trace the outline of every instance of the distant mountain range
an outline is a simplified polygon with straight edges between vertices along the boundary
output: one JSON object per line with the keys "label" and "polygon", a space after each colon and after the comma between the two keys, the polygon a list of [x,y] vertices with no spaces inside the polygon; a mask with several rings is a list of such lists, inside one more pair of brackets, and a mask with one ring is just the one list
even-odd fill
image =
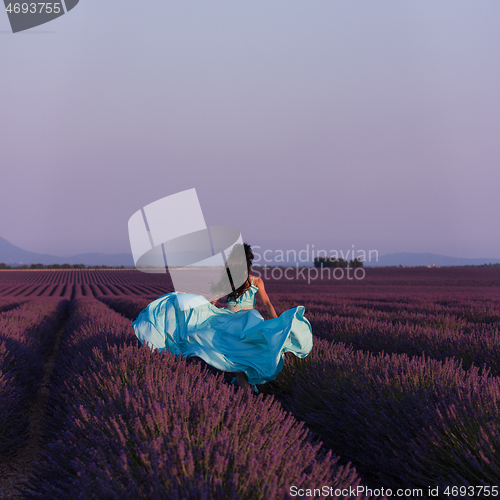
{"label": "distant mountain range", "polygon": [[[100,253],[88,253],[65,257],[37,253],[24,250],[14,245],[0,236],[0,262],[13,266],[37,264],[83,264],[87,266],[96,265],[135,267],[131,253],[110,254]],[[414,253],[404,252],[383,255],[379,257],[377,262],[365,262],[365,267],[402,266],[454,266],[491,264],[500,263],[500,259],[479,258],[481,259],[458,258],[429,253]]]}
{"label": "distant mountain range", "polygon": [[500,263],[500,259],[484,258],[459,258],[446,256],[430,253],[420,253],[402,252],[383,255],[378,258],[378,262],[365,262],[365,266],[370,267],[397,266],[401,265],[406,266],[455,266],[493,264]]}
{"label": "distant mountain range", "polygon": [[4,263],[12,266],[19,266],[25,264],[29,265],[38,263],[46,265],[51,264],[83,264],[87,266],[98,265],[134,267],[134,262],[131,253],[112,254],[98,253],[88,253],[65,257],[37,253],[24,250],[12,244],[0,236],[0,263]]}

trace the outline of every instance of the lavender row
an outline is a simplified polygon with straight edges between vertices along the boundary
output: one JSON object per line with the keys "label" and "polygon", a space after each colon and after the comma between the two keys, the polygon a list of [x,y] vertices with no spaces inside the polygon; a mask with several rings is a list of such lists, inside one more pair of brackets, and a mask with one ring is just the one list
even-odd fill
{"label": "lavender row", "polygon": [[[131,327],[131,322],[110,309],[98,300],[90,297],[71,300],[68,310],[68,318],[62,335],[57,358],[53,369],[51,385],[55,388],[49,401],[49,406],[53,400],[57,406],[60,397],[58,387],[64,386],[66,380],[85,370],[87,360],[93,356],[94,349],[108,350],[112,345],[139,344]],[[63,423],[59,421],[63,414],[58,412],[56,406],[54,415],[49,419],[54,427],[58,428]]]}
{"label": "lavender row", "polygon": [[78,284],[68,283],[66,284],[16,285],[0,290],[0,296],[3,295],[7,297],[26,298],[30,299],[38,297],[63,297],[69,300],[88,296],[92,297],[109,296],[125,296],[160,295],[167,293],[167,290],[158,286],[135,286],[125,285],[99,284]]}
{"label": "lavender row", "polygon": [[55,335],[66,314],[68,302],[58,297],[56,298],[38,298],[26,301],[18,307],[7,312],[0,313],[0,338],[6,342],[13,342],[28,346],[41,357],[45,357],[52,348],[54,343]]}
{"label": "lavender row", "polygon": [[0,272],[0,290],[5,286],[15,285],[54,284],[100,284],[104,283],[108,284],[138,286],[156,286],[172,289],[170,280],[167,274],[148,274],[133,270],[67,270],[42,270],[20,271],[12,270]]}
{"label": "lavender row", "polygon": [[273,296],[273,300],[281,309],[287,309],[294,306],[299,300],[312,313],[328,313],[341,316],[424,325],[427,326],[460,329],[466,329],[478,324],[489,325],[495,329],[500,328],[500,298],[495,298],[488,294],[472,299],[468,298],[459,298],[453,295],[438,295],[416,293],[409,295],[387,295],[383,298],[362,296],[346,297],[339,295],[320,296],[322,295],[281,294]]}
{"label": "lavender row", "polygon": [[439,360],[453,357],[462,362],[464,368],[468,369],[473,365],[481,367],[493,375],[500,375],[500,332],[486,335],[479,329],[470,333],[463,333],[451,330],[421,327],[414,325],[402,325],[379,321],[348,318],[338,318],[325,315],[314,314],[309,316],[315,334],[322,338],[332,341],[340,341],[351,345],[356,349],[368,350],[374,352],[405,353],[411,356],[424,354]]}
{"label": "lavender row", "polygon": [[[0,369],[0,456],[7,456],[13,454],[17,448],[21,447],[26,441],[28,437],[29,421],[27,401],[12,375]],[[5,356],[4,345],[0,343],[0,359]]]}
{"label": "lavender row", "polygon": [[[424,354],[442,361],[451,356],[462,361],[463,367],[468,369],[473,365],[483,367],[494,375],[500,375],[500,330],[497,322],[498,312],[495,300],[472,301],[447,297],[434,297],[410,297],[369,300],[365,298],[319,298],[303,301],[306,308],[306,315],[312,325],[314,334],[327,340],[344,342],[351,345],[356,349],[369,350],[373,352],[405,353],[411,356]],[[292,306],[293,302],[290,297],[282,296],[276,300],[276,308],[280,311]],[[294,303],[301,303],[300,298],[296,298]],[[473,319],[477,322],[467,321]]]}
{"label": "lavender row", "polygon": [[118,298],[104,297],[99,297],[100,302],[101,301],[112,309],[130,320],[135,320],[143,309],[146,308],[149,303],[157,298],[153,296],[142,296],[140,297],[123,297]]}
{"label": "lavender row", "polygon": [[[143,295],[145,296],[133,297],[98,297],[98,299],[123,316],[131,320],[135,320],[141,311],[147,307],[152,301],[156,300],[160,296],[152,295]],[[217,304],[219,307],[224,306],[226,299],[222,297]]]}
{"label": "lavender row", "polygon": [[[254,274],[263,278],[273,293],[281,290],[288,291],[292,286],[304,293],[321,294],[342,291],[349,294],[351,290],[369,291],[377,293],[380,288],[393,289],[425,287],[436,291],[453,288],[459,291],[466,288],[468,293],[473,290],[481,291],[487,288],[492,289],[500,285],[500,269],[486,268],[443,267],[439,269],[395,268],[365,268],[366,276],[362,279],[349,280],[347,276],[340,280],[325,273],[323,279],[315,275],[316,270],[305,268],[300,265],[301,270],[294,268],[286,274],[284,269],[274,270],[255,267]],[[0,285],[14,283],[105,283],[130,285],[134,286],[151,285],[171,288],[171,282],[168,274],[141,273],[135,270],[71,270],[28,270],[24,271],[8,270],[0,271]]]}
{"label": "lavender row", "polygon": [[[345,342],[357,349],[369,350],[373,352],[405,353],[411,356],[423,354],[441,360],[451,357],[461,359],[464,367],[469,369],[472,364],[489,369],[493,375],[500,375],[500,332],[493,324],[477,325],[448,314],[444,304],[436,304],[429,300],[385,300],[371,301],[360,299],[354,304],[337,299],[324,304],[325,299],[319,299],[323,304],[297,299],[306,305],[306,316],[312,324],[314,335],[328,340]],[[101,298],[102,301],[127,318],[135,319],[139,313],[152,299],[145,297],[132,298]],[[283,311],[297,303],[285,297],[272,298],[278,311]],[[494,317],[491,308],[479,303],[477,311],[487,311],[490,318]],[[386,308],[381,319],[377,319],[377,310],[368,309],[369,306]],[[474,309],[468,304],[468,314],[474,314]],[[418,306],[424,312],[418,314]],[[425,323],[435,325],[427,328]],[[449,300],[455,309],[454,300]],[[259,309],[264,316],[264,311]]]}
{"label": "lavender row", "polygon": [[[346,342],[355,348],[376,352],[406,353],[411,356],[425,354],[440,360],[452,357],[461,359],[464,367],[469,368],[472,364],[489,369],[493,375],[500,375],[500,330],[496,321],[498,314],[495,300],[484,301],[461,300],[451,297],[425,298],[414,296],[379,299],[328,297],[296,298],[281,295],[272,299],[278,313],[299,304],[305,305],[307,317],[311,323],[315,335],[328,340]],[[146,297],[128,298],[101,298],[105,303],[129,319],[135,319],[139,313],[153,299]],[[472,323],[464,318],[480,320],[484,323]],[[265,311],[258,307],[259,311],[265,316]]]}
{"label": "lavender row", "polygon": [[[97,300],[81,299],[74,302],[71,316],[66,326],[57,363],[58,371],[54,380],[50,419],[53,423],[50,441],[25,494],[26,498],[76,499],[119,498],[165,498],[250,499],[290,498],[291,485],[298,488],[327,484],[334,488],[355,488],[361,483],[357,473],[348,465],[340,466],[336,457],[311,442],[309,433],[302,425],[284,411],[272,397],[245,397],[242,391],[222,383],[222,376],[214,377],[198,364],[166,354],[160,355],[134,341],[130,322]],[[344,498],[366,498],[361,494]],[[64,430],[55,433],[55,427]]]}
{"label": "lavender row", "polygon": [[4,312],[5,312],[9,311],[18,307],[23,303],[25,302],[25,300],[21,300],[14,298],[0,298],[0,314]]}
{"label": "lavender row", "polygon": [[288,357],[281,375],[269,387],[295,417],[302,420],[325,441],[325,445],[333,448],[358,467],[361,474],[375,485],[392,485],[403,488],[412,487],[422,488],[425,493],[429,485],[495,485],[500,477],[500,459],[496,451],[500,446],[500,378],[480,375],[476,367],[465,372],[454,359],[443,362],[425,357],[410,358],[406,355],[374,354],[355,350],[340,343],[334,344],[317,338],[311,354],[303,360]]}
{"label": "lavender row", "polygon": [[28,439],[29,418],[28,411],[39,388],[44,372],[44,360],[53,345],[56,333],[60,327],[64,318],[66,303],[60,300],[50,300],[46,299],[27,302],[15,309],[0,314],[0,455],[10,455]]}

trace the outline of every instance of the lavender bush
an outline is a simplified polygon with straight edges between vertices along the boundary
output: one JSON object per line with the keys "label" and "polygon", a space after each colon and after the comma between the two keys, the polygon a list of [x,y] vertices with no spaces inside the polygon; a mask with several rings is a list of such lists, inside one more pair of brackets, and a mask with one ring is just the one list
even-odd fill
{"label": "lavender bush", "polygon": [[288,358],[281,376],[270,384],[270,388],[293,414],[321,436],[324,442],[358,467],[362,475],[375,484],[425,488],[430,484],[494,484],[500,475],[500,460],[494,451],[500,447],[500,378],[485,375],[481,376],[475,367],[466,372],[455,359],[442,362],[424,357],[410,358],[406,355],[384,354],[375,355],[318,339],[310,356],[303,360]]}
{"label": "lavender bush", "polygon": [[18,307],[23,303],[26,301],[14,298],[0,298],[0,313],[4,312],[9,311]]}
{"label": "lavender bush", "polygon": [[48,405],[50,410],[50,416],[48,420],[47,434],[51,434],[51,428],[57,432],[63,424],[65,416],[65,407],[60,405],[59,388],[67,380],[84,369],[89,358],[96,347],[106,350],[115,345],[123,345],[129,343],[139,345],[131,326],[131,322],[112,310],[97,299],[85,297],[71,301],[68,310],[68,317],[62,336],[58,355],[54,367],[51,384],[54,388],[49,399]]}
{"label": "lavender bush", "polygon": [[158,297],[152,296],[142,296],[138,297],[122,297],[118,298],[104,297],[100,297],[99,300],[100,300],[114,310],[130,320],[135,320],[141,311],[150,303]]}
{"label": "lavender bush", "polygon": [[44,374],[44,359],[53,345],[55,334],[63,321],[66,304],[59,299],[37,299],[23,304],[17,308],[0,314],[0,390],[0,454],[11,454],[26,441],[29,423],[28,410],[37,392]]}
{"label": "lavender bush", "polygon": [[341,466],[331,452],[325,452],[318,443],[312,444],[309,432],[291,416],[286,414],[272,397],[246,397],[243,392],[221,383],[222,377],[214,377],[200,365],[166,354],[161,355],[139,345],[133,338],[130,322],[96,300],[80,299],[73,304],[72,315],[67,323],[58,359],[59,374],[55,377],[50,419],[62,432],[51,431],[51,439],[25,494],[25,498],[180,498],[247,499],[290,498],[289,486],[306,487],[326,484],[338,488],[359,485],[360,479],[349,465]]}
{"label": "lavender bush", "polygon": [[[0,456],[9,456],[13,454],[15,450],[25,444],[28,437],[29,419],[25,397],[21,392],[13,377],[0,370]],[[0,343],[0,357],[9,356],[9,353],[5,353],[5,347]]]}
{"label": "lavender bush", "polygon": [[337,487],[357,486],[360,480],[350,466],[337,466],[337,460],[310,443],[302,425],[286,414],[272,398],[257,398],[243,399],[243,393],[221,383],[221,378],[210,376],[197,365],[166,355],[160,356],[144,348],[129,346],[124,348],[115,347],[108,351],[109,360],[96,350],[87,375],[83,374],[65,388],[74,394],[75,400],[71,408],[72,419],[63,435],[51,445],[45,466],[36,475],[35,491],[44,493],[43,497],[66,498],[70,495],[80,498],[189,498],[244,499],[289,498],[289,486],[295,485],[299,487],[328,484]]}
{"label": "lavender bush", "polygon": [[[284,369],[275,381],[260,388],[267,395],[245,400],[241,393],[195,363],[152,352],[139,345],[129,324],[148,303],[171,290],[164,278],[132,271],[2,272],[0,278],[0,319],[25,307],[21,302],[41,294],[74,299],[54,369],[50,402],[47,409],[46,449],[24,494],[29,498],[287,498],[289,485],[301,486],[359,484],[360,478],[348,461],[358,468],[370,486],[413,487],[450,484],[461,485],[495,484],[499,476],[499,398],[500,352],[500,270],[474,269],[367,269],[366,279],[359,282],[269,280],[265,285],[278,313],[303,304],[316,336],[312,353],[303,360],[286,356]],[[26,438],[28,387],[41,373],[37,365],[53,344],[53,331],[41,336],[27,327],[28,335],[7,335],[0,338],[0,439],[14,443],[4,448],[8,454]],[[296,417],[316,434],[314,439]],[[274,395],[293,418],[269,395]],[[342,457],[334,458],[328,448]]]}
{"label": "lavender bush", "polygon": [[500,375],[500,329],[498,320],[500,316],[500,301],[486,298],[480,300],[460,299],[450,297],[432,298],[415,295],[372,299],[360,297],[351,298],[331,297],[312,297],[302,303],[298,297],[295,303],[287,297],[280,296],[275,300],[277,309],[281,311],[299,303],[306,305],[306,315],[312,325],[314,334],[327,340],[344,342],[358,349],[368,350],[372,352],[406,353],[410,356],[425,354],[436,359],[443,360],[452,357],[461,361],[464,368],[468,369],[473,365],[489,369],[491,374]]}

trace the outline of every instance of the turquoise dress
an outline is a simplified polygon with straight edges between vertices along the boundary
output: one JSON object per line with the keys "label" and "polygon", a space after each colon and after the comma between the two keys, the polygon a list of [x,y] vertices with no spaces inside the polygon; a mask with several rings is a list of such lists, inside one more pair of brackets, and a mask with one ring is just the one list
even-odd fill
{"label": "turquoise dress", "polygon": [[246,373],[250,384],[262,384],[275,379],[283,366],[284,353],[291,352],[301,359],[309,354],[312,348],[312,332],[310,323],[304,316],[304,306],[298,306],[282,313],[279,317],[265,321],[261,314],[254,308],[257,290],[252,278],[252,283],[248,290],[235,301],[229,301],[226,308],[217,308],[200,295],[177,292],[167,294],[150,303],[139,315],[132,325],[137,336],[141,343],[161,352],[167,351],[185,357],[199,357],[212,366],[220,370]]}

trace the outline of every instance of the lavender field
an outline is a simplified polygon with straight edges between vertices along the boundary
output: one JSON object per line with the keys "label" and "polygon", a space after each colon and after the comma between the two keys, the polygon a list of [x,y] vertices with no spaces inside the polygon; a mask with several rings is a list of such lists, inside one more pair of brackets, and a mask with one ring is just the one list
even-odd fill
{"label": "lavender field", "polygon": [[303,305],[314,332],[314,350],[303,360],[287,354],[284,369],[275,381],[259,387],[260,394],[247,397],[228,383],[223,373],[208,369],[199,362],[151,352],[137,342],[130,323],[152,299],[173,290],[165,276],[143,274],[136,271],[0,271],[0,498],[51,499],[248,499],[325,498],[325,490],[311,491],[327,485],[330,498],[482,498],[498,496],[500,432],[500,268],[381,268],[367,270],[364,280],[268,279],[265,286],[278,314],[297,305]]}

